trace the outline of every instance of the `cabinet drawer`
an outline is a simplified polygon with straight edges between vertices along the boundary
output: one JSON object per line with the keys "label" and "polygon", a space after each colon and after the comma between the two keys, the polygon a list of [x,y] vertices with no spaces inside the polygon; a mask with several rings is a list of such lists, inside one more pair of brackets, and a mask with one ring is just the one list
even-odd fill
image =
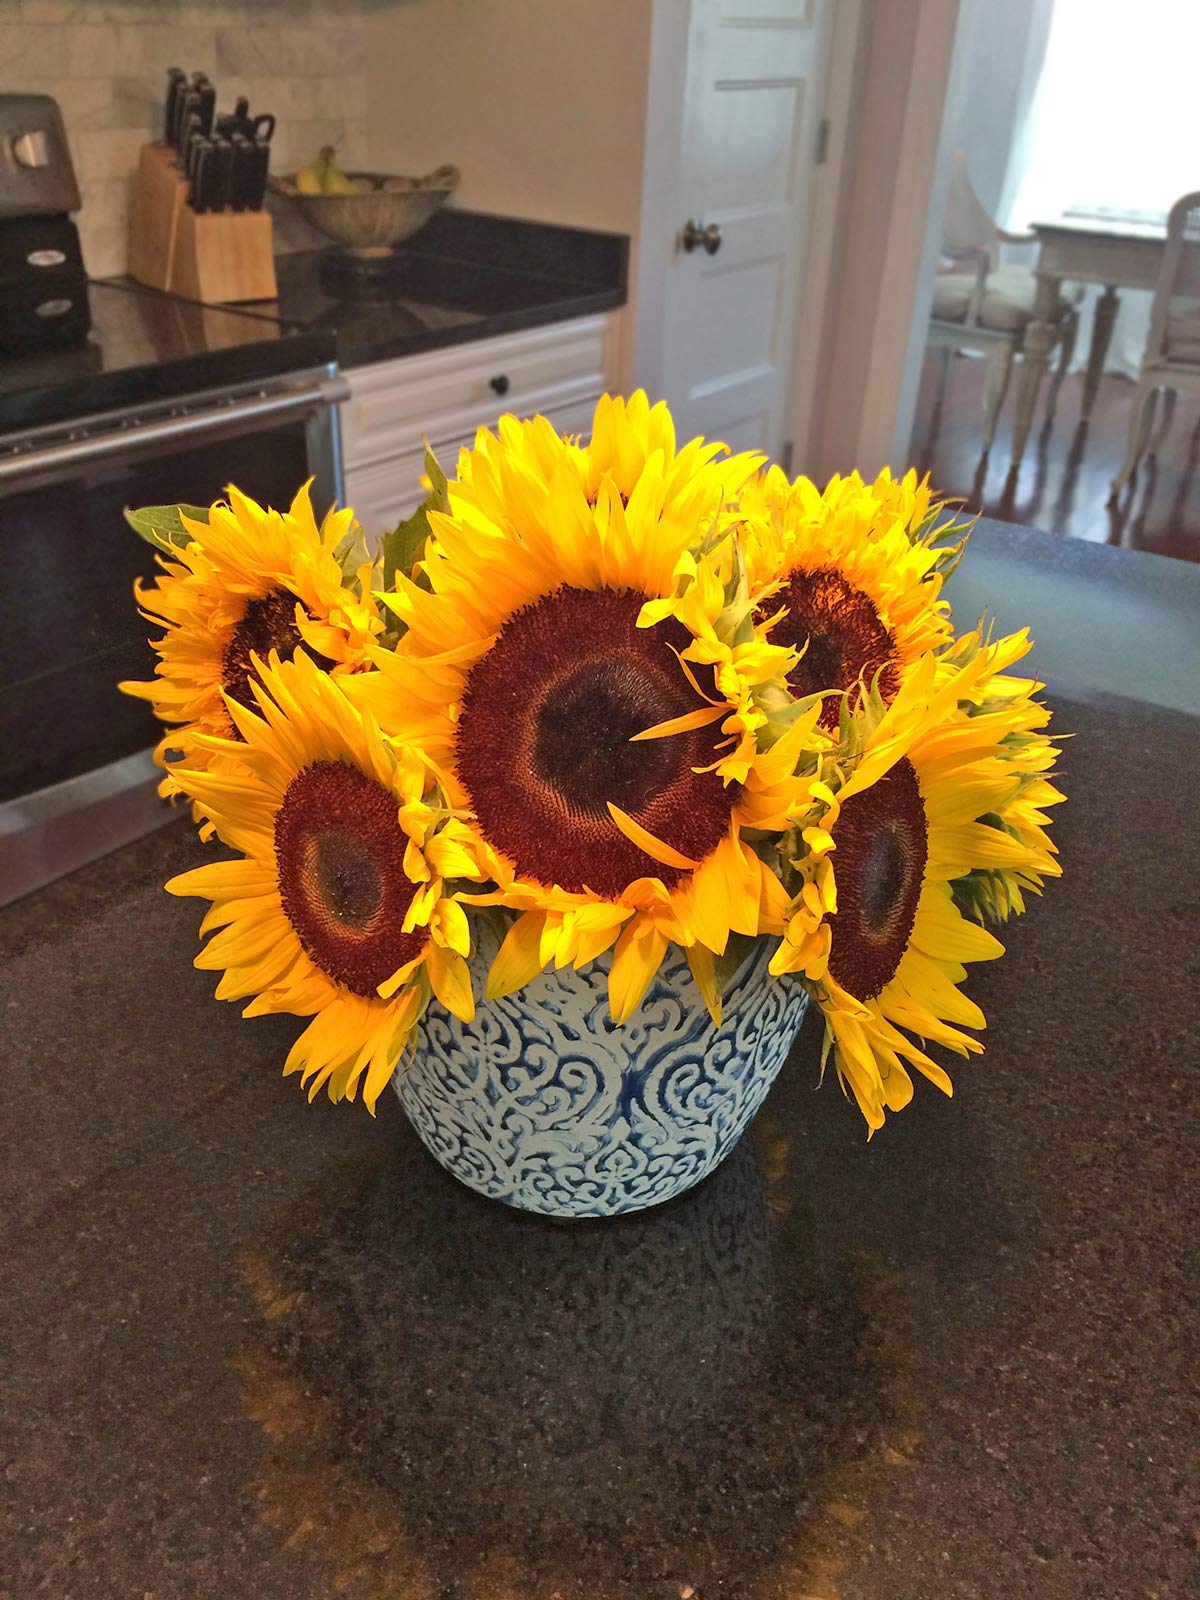
{"label": "cabinet drawer", "polygon": [[503,412],[552,414],[584,397],[596,397],[612,384],[615,367],[615,318],[601,315],[346,371],[352,395],[340,408],[344,460],[348,467],[387,460],[421,448],[422,433],[438,448],[463,438],[472,439],[478,426],[493,426]]}
{"label": "cabinet drawer", "polygon": [[[423,466],[423,445],[418,447],[386,461],[365,465],[348,465],[345,473],[346,503],[352,506],[372,548],[380,534],[412,514],[426,494],[420,483]],[[596,395],[547,413],[560,433],[587,435],[590,430]],[[435,445],[441,463],[450,477],[454,476],[459,449],[474,444],[473,429],[469,434]]]}

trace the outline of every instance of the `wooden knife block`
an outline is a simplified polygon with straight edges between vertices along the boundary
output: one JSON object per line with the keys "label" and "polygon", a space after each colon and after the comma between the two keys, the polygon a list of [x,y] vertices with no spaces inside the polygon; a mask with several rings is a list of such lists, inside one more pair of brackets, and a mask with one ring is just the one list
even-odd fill
{"label": "wooden knife block", "polygon": [[277,298],[272,223],[268,212],[193,212],[186,202],[187,183],[171,151],[163,145],[147,145],[141,150],[131,225],[130,272],[139,282],[206,303],[270,300]]}

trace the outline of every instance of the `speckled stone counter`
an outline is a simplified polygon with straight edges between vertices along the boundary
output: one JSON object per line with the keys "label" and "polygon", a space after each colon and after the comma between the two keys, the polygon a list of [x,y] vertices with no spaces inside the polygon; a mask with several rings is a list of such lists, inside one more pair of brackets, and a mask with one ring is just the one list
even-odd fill
{"label": "speckled stone counter", "polygon": [[0,916],[4,1102],[0,1592],[7,1596],[400,1600],[804,1600],[1011,1600],[1017,1596],[1182,1599],[1200,1592],[1197,1539],[1196,1146],[1199,723],[1179,713],[1110,700],[1059,704],[1069,799],[1057,830],[1068,874],[1011,934],[1011,958],[980,970],[972,989],[992,1020],[985,1057],[957,1068],[953,1103],[920,1082],[914,1104],[872,1141],[831,1080],[817,1093],[819,1030],[811,1018],[752,1132],[714,1178],[680,1202],[615,1224],[557,1225],[519,1216],[460,1189],[428,1160],[388,1096],[378,1115],[306,1102],[276,1071],[293,1025],[279,1018],[244,1024],[190,965],[199,911],[157,887],[201,849],[175,826]]}

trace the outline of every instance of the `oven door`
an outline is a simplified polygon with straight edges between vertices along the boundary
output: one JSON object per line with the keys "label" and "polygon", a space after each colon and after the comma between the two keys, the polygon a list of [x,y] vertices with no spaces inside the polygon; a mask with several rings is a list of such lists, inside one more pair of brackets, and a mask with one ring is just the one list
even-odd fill
{"label": "oven door", "polygon": [[303,481],[314,476],[313,500],[318,516],[342,495],[337,406],[348,390],[333,369],[321,369],[247,391],[194,397],[161,413],[111,414],[27,434],[0,459],[0,518],[5,572],[0,600],[0,905],[180,814],[158,800],[151,750],[161,731],[145,704],[117,692],[119,679],[151,677],[156,662],[131,593],[135,578],[150,579],[156,570],[154,553],[124,522],[124,507],[168,503],[211,504],[232,482],[262,504],[286,507]]}

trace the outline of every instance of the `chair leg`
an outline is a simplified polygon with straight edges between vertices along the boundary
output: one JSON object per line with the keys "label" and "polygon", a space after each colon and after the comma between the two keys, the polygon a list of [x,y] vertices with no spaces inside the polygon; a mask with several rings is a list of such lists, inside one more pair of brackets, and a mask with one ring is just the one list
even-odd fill
{"label": "chair leg", "polygon": [[1169,387],[1163,391],[1164,398],[1162,418],[1149,445],[1148,452],[1149,458],[1154,458],[1165,442],[1175,415],[1177,400],[1177,390]]}
{"label": "chair leg", "polygon": [[1135,472],[1149,436],[1157,394],[1157,386],[1143,378],[1139,384],[1135,398],[1126,456],[1120,471],[1112,481],[1110,500],[1115,500]]}
{"label": "chair leg", "polygon": [[994,439],[997,423],[1006,396],[1011,374],[1014,346],[1010,343],[1005,343],[996,347],[987,358],[987,370],[984,397],[985,423],[982,454],[985,458],[989,453]]}
{"label": "chair leg", "polygon": [[1046,419],[1047,427],[1053,423],[1056,413],[1059,395],[1063,381],[1069,370],[1074,352],[1078,328],[1078,313],[1072,311],[1067,318],[1063,329],[1058,366],[1048,392]]}

